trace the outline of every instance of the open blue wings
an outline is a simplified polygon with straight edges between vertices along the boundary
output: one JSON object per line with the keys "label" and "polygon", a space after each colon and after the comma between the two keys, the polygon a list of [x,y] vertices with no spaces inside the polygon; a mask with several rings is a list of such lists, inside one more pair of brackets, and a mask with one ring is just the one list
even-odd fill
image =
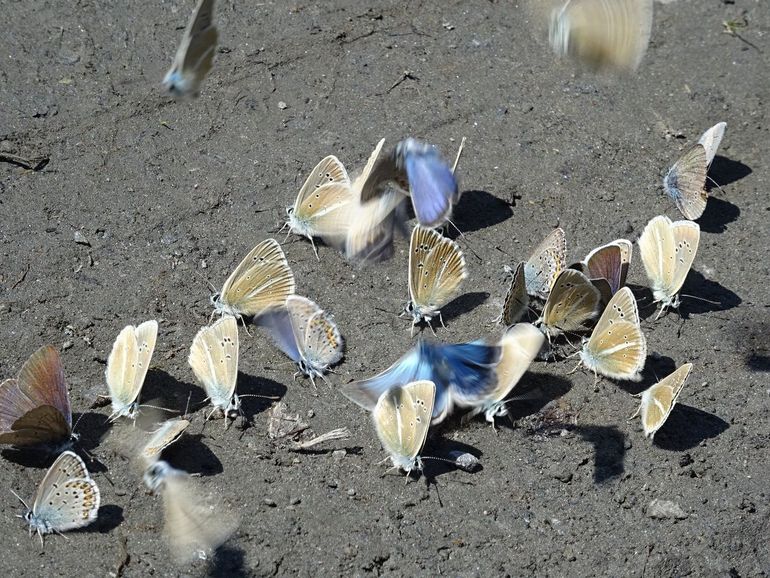
{"label": "open blue wings", "polygon": [[372,412],[381,394],[395,386],[402,386],[415,380],[430,380],[436,384],[436,395],[433,414],[434,422],[442,421],[448,414],[453,404],[453,399],[461,399],[466,401],[482,399],[497,384],[494,369],[500,359],[501,351],[498,346],[489,345],[482,341],[460,344],[435,344],[419,341],[415,346],[388,369],[374,377],[344,385],[341,389],[342,393],[352,401]]}
{"label": "open blue wings", "polygon": [[458,186],[453,172],[436,149],[431,146],[407,138],[399,150],[408,181],[413,204],[416,216],[421,225],[429,227],[435,227],[440,225],[447,219],[458,196]]}

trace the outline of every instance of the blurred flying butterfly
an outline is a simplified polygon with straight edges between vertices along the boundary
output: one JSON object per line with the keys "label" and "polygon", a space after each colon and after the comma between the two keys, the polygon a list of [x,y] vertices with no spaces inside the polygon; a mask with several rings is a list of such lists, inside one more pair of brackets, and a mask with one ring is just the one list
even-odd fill
{"label": "blurred flying butterfly", "polygon": [[388,453],[394,467],[409,473],[415,470],[420,472],[423,468],[422,460],[419,455],[425,443],[430,425],[436,391],[436,387],[432,381],[422,380],[391,388],[381,394],[373,410],[372,415],[377,433],[383,447]]}
{"label": "blurred flying butterfly", "polygon": [[164,449],[176,441],[186,429],[190,425],[190,421],[180,418],[175,418],[164,421],[158,429],[154,431],[149,439],[143,447],[140,453],[140,457],[145,468],[148,467],[157,461]]}
{"label": "blurred flying butterfly", "polygon": [[501,316],[494,321],[510,326],[518,322],[529,308],[529,298],[526,287],[524,268],[524,262],[520,262],[512,272],[507,266],[505,270],[512,273],[510,285],[505,297]]}
{"label": "blurred flying butterfly", "polygon": [[663,181],[664,190],[674,202],[679,210],[685,218],[692,220],[698,219],[704,212],[708,196],[705,188],[708,165],[706,151],[702,144],[695,144],[684,152],[678,161],[670,168]]}
{"label": "blurred flying butterfly", "polygon": [[601,374],[609,378],[636,381],[641,379],[640,373],[644,367],[646,359],[646,339],[641,330],[636,301],[629,287],[624,287],[613,296],[596,325],[589,339],[584,342],[580,355],[582,363],[595,374]]}
{"label": "blurred flying butterfly", "polygon": [[501,340],[499,345],[502,351],[501,358],[495,369],[496,385],[487,395],[474,403],[470,415],[475,415],[483,412],[487,422],[494,423],[495,417],[508,415],[506,400],[542,347],[544,340],[544,334],[532,325],[527,323],[521,323],[510,327]]}
{"label": "blurred flying butterfly", "polygon": [[564,231],[560,228],[556,228],[538,245],[524,265],[524,272],[527,294],[545,300],[559,274],[566,266],[566,241]]}
{"label": "blurred flying butterfly", "polygon": [[375,165],[370,178],[364,183],[361,193],[361,202],[366,203],[383,193],[383,185],[389,182],[396,182],[402,189],[408,187],[417,219],[420,224],[427,227],[437,227],[444,223],[449,217],[453,206],[459,198],[458,186],[453,171],[434,146],[407,137],[396,145],[391,153],[382,159]]}
{"label": "blurred flying butterfly", "polygon": [[198,96],[201,84],[211,69],[218,36],[217,30],[213,23],[214,0],[199,0],[187,26],[171,67],[165,76],[163,82],[166,89],[175,97],[181,97]]}
{"label": "blurred flying butterfly", "polygon": [[68,445],[75,436],[72,432],[72,418],[70,402],[59,352],[53,346],[43,346],[30,356],[21,369],[16,379],[8,379],[0,384],[0,444],[12,444],[18,446],[24,446],[62,442]]}
{"label": "blurred flying butterfly", "polygon": [[244,316],[256,316],[272,308],[285,305],[287,297],[294,293],[295,285],[293,273],[279,244],[273,239],[266,239],[253,248],[228,278],[224,284],[220,293],[215,294],[211,298],[215,311],[223,315]]}
{"label": "blurred flying butterfly", "polygon": [[235,532],[238,524],[237,516],[217,501],[207,500],[187,473],[172,467],[165,461],[156,461],[148,467],[143,476],[145,484],[153,493],[158,492],[162,494],[164,509],[164,535],[169,545],[175,560],[179,564],[184,564],[196,559],[206,559]]}
{"label": "blurred flying butterfly", "polygon": [[617,70],[634,71],[639,65],[646,51],[651,33],[653,10],[653,0],[568,0],[558,9],[554,9],[551,14],[549,29],[549,39],[554,52],[560,56],[568,56],[595,70]]}
{"label": "blurred flying butterfly", "polygon": [[706,154],[706,161],[707,167],[711,165],[725,132],[726,126],[726,122],[719,122],[704,132],[697,143],[704,147]]}
{"label": "blurred flying butterfly", "polygon": [[266,328],[276,345],[280,349],[297,364],[301,373],[310,378],[314,386],[316,376],[325,380],[324,373],[332,366],[338,363],[343,357],[344,341],[332,317],[311,300],[304,297],[294,295],[289,297],[284,308],[270,311],[256,319],[256,323]]}
{"label": "blurred flying butterfly", "polygon": [[467,274],[464,257],[458,245],[453,241],[444,237],[435,231],[418,225],[412,230],[408,270],[410,299],[403,312],[412,316],[413,322],[412,328],[424,319],[430,327],[431,320],[437,316],[441,319],[441,308],[454,297]]}
{"label": "blurred flying butterfly", "polygon": [[644,391],[640,394],[641,400],[640,406],[631,419],[640,414],[645,437],[652,439],[657,431],[663,426],[674,407],[692,367],[692,363],[687,363],[668,376]]}
{"label": "blurred flying butterfly", "polygon": [[642,260],[648,279],[650,280],[654,301],[663,303],[657,318],[668,308],[678,308],[680,301],[678,294],[685,280],[693,262],[699,245],[700,231],[698,224],[691,221],[682,221],[672,222],[665,216],[657,216],[648,223],[638,241]]}
{"label": "blurred flying butterfly", "polygon": [[42,544],[44,535],[53,532],[60,533],[65,531],[83,527],[96,520],[100,504],[100,493],[96,483],[90,476],[82,459],[72,451],[65,451],[59,455],[44,477],[37,491],[31,508],[17,495],[27,509],[26,513],[22,516],[29,524],[29,532],[39,534]]}
{"label": "blurred flying butterfly", "polygon": [[489,394],[496,385],[495,369],[501,357],[501,348],[496,345],[490,345],[480,340],[468,343],[454,344],[436,344],[419,340],[415,346],[385,371],[373,377],[341,386],[342,393],[352,401],[367,410],[372,411],[381,395],[392,387],[415,381],[426,380],[432,381],[436,388],[436,397],[433,409],[433,423],[439,423],[445,419],[455,403],[465,406],[472,405]]}
{"label": "blurred flying butterfly", "polygon": [[[612,242],[592,250],[582,262],[569,266],[584,273],[597,287],[602,293],[602,298],[606,304],[611,298],[625,283],[632,254],[632,243],[624,239],[618,239]],[[608,283],[596,284],[596,280],[604,280]]]}
{"label": "blurred flying butterfly", "polygon": [[239,350],[239,343],[237,321],[233,316],[225,316],[212,325],[201,328],[194,338],[189,354],[188,361],[199,382],[203,385],[207,395],[215,409],[222,411],[226,419],[234,419],[240,411],[241,401],[235,391],[238,372]]}
{"label": "blurred flying butterfly", "polygon": [[563,333],[577,331],[583,329],[585,322],[595,317],[601,296],[599,291],[583,273],[573,269],[565,269],[558,276],[549,294],[538,323],[545,334],[549,339]]}
{"label": "blurred flying butterfly", "polygon": [[135,420],[138,410],[138,400],[150,363],[155,347],[158,329],[157,321],[152,320],[143,323],[136,327],[129,325],[122,330],[115,341],[107,362],[106,379],[112,403],[113,411],[109,419],[114,420],[122,416]]}

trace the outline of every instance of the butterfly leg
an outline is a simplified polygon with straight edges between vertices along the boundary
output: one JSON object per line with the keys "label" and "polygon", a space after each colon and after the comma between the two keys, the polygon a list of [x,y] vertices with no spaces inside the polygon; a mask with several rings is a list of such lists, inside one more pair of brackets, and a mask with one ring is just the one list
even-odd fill
{"label": "butterfly leg", "polygon": [[439,319],[443,328],[446,329],[447,329],[446,325],[445,325],[441,311],[436,312],[438,313]]}
{"label": "butterfly leg", "polygon": [[311,244],[312,247],[317,260],[318,261],[320,262],[320,259],[317,248],[312,237],[309,236],[308,239],[310,240]]}

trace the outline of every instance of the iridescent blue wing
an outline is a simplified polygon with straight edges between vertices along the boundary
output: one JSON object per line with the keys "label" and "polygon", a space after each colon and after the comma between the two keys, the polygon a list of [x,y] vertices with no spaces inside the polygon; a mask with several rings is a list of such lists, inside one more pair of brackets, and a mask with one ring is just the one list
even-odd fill
{"label": "iridescent blue wing", "polygon": [[447,218],[458,195],[458,186],[454,175],[451,169],[434,148],[419,143],[412,146],[406,146],[404,152],[404,163],[415,213],[420,224],[429,227],[435,227],[441,225]]}
{"label": "iridescent blue wing", "polygon": [[291,359],[298,364],[302,357],[298,347],[292,326],[288,310],[284,307],[269,310],[265,313],[258,316],[254,319],[255,324],[266,329],[269,336],[275,345],[280,349]]}

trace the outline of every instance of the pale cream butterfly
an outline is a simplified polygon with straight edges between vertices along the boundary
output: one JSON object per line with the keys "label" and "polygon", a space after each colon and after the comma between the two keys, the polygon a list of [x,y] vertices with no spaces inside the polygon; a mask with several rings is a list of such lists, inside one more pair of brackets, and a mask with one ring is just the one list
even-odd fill
{"label": "pale cream butterfly", "polygon": [[437,315],[443,324],[440,310],[456,295],[462,281],[468,276],[464,256],[457,243],[444,237],[433,229],[417,225],[413,230],[411,236],[408,269],[410,300],[404,308],[404,313],[412,317],[412,328],[423,320],[433,329],[429,322]]}
{"label": "pale cream butterfly", "polygon": [[565,269],[559,274],[548,296],[540,318],[536,322],[549,339],[563,333],[577,331],[585,328],[584,324],[596,316],[601,295],[599,291],[583,273],[573,269]]}
{"label": "pale cream butterfly", "polygon": [[704,147],[706,154],[706,161],[707,167],[711,165],[725,132],[726,126],[726,122],[719,122],[704,132],[697,143],[700,144]]}
{"label": "pale cream butterfly", "polygon": [[699,245],[700,231],[698,224],[691,221],[682,221],[672,222],[668,217],[660,215],[654,218],[648,223],[638,241],[642,260],[648,279],[650,280],[654,301],[662,304],[658,317],[668,308],[677,308],[680,303],[678,294],[685,280],[693,262]]}
{"label": "pale cream butterfly", "polygon": [[511,326],[521,319],[529,307],[529,297],[527,293],[524,270],[524,262],[520,262],[512,272],[506,265],[506,271],[512,274],[509,288],[505,297],[501,314],[495,321],[502,323],[507,326]]}
{"label": "pale cream butterfly", "polygon": [[566,266],[566,240],[564,232],[561,228],[556,228],[538,245],[524,265],[524,271],[527,293],[532,296],[545,300],[553,284],[560,273]]}
{"label": "pale cream butterfly", "polygon": [[349,214],[349,205],[356,201],[349,177],[342,163],[334,156],[327,156],[317,164],[301,188],[293,206],[287,209],[288,219],[285,226],[293,233],[307,237],[310,241],[317,259],[318,255],[313,238],[318,236],[328,243],[339,243],[346,233]]}
{"label": "pale cream butterfly", "polygon": [[161,493],[164,506],[164,534],[176,562],[180,564],[187,563],[195,559],[208,559],[220,545],[224,543],[237,529],[238,519],[234,513],[225,508],[219,500],[206,498],[188,473],[174,468],[164,461],[154,461],[146,470],[143,477],[146,486],[154,493]]}
{"label": "pale cream butterfly", "polygon": [[423,466],[420,454],[425,443],[431,422],[436,389],[433,381],[423,380],[409,383],[403,386],[395,386],[382,393],[372,413],[377,434],[384,448],[388,453],[394,468],[404,470],[408,474],[412,471],[421,471]]}
{"label": "pale cream butterfly", "polygon": [[54,532],[58,533],[83,527],[97,519],[100,502],[100,494],[97,484],[90,476],[82,459],[72,451],[65,451],[59,455],[44,477],[37,491],[31,508],[14,492],[16,496],[28,510],[22,517],[29,523],[29,533],[36,532],[43,543],[43,535]]}
{"label": "pale cream butterfly", "polygon": [[225,316],[212,325],[201,328],[194,339],[190,351],[188,362],[199,382],[203,385],[207,395],[215,409],[224,412],[226,427],[229,419],[234,419],[240,413],[241,401],[235,390],[238,372],[239,350],[239,343],[237,321],[233,316]]}
{"label": "pale cream butterfly", "polygon": [[632,419],[640,414],[645,437],[652,439],[657,431],[662,427],[670,414],[693,366],[690,362],[682,366],[668,376],[641,393],[641,403],[635,414],[628,419]]}
{"label": "pale cream butterfly", "polygon": [[566,0],[560,8],[552,10],[549,28],[549,40],[554,51],[560,56],[568,56],[595,70],[617,70],[634,71],[639,65],[646,51],[651,33],[653,17],[653,0]]}
{"label": "pale cream butterfly", "polygon": [[157,460],[164,449],[176,441],[186,429],[190,425],[190,421],[180,418],[175,418],[164,421],[152,434],[140,452],[140,456],[145,468],[151,465]]}
{"label": "pale cream butterfly", "polygon": [[107,361],[106,380],[110,395],[113,411],[109,419],[114,420],[122,416],[135,420],[138,410],[138,400],[150,363],[155,347],[158,330],[158,323],[154,320],[150,320],[136,327],[131,325],[126,326],[117,337]]}
{"label": "pale cream butterfly", "polygon": [[675,203],[677,207],[684,217],[691,220],[698,219],[703,213],[706,207],[708,196],[706,189],[706,182],[708,165],[705,147],[701,144],[695,144],[686,150],[679,159],[669,170],[663,180],[663,186],[666,193]]}
{"label": "pale cream butterfly", "polygon": [[508,411],[506,400],[541,349],[545,339],[543,333],[531,324],[527,323],[520,323],[509,328],[499,343],[502,352],[500,360],[495,369],[496,379],[496,387],[482,399],[473,403],[474,408],[470,413],[470,417],[484,411],[486,421],[494,424],[495,417],[501,417],[507,415]]}
{"label": "pale cream butterfly", "polygon": [[232,315],[236,317],[259,315],[270,309],[285,305],[287,298],[294,293],[295,286],[294,275],[279,244],[273,239],[266,239],[253,248],[228,278],[219,293],[214,294],[211,298],[215,311],[223,315]]}
{"label": "pale cream butterfly", "polygon": [[622,287],[612,298],[599,319],[589,339],[584,342],[580,355],[582,363],[596,374],[601,374],[609,378],[636,381],[641,379],[640,373],[645,366],[647,348],[645,337],[641,330],[636,300],[628,287]]}
{"label": "pale cream butterfly", "polygon": [[163,83],[167,90],[175,97],[198,96],[202,82],[211,69],[218,36],[217,30],[213,23],[214,0],[199,0],[184,33],[183,37],[171,67],[164,78]]}

